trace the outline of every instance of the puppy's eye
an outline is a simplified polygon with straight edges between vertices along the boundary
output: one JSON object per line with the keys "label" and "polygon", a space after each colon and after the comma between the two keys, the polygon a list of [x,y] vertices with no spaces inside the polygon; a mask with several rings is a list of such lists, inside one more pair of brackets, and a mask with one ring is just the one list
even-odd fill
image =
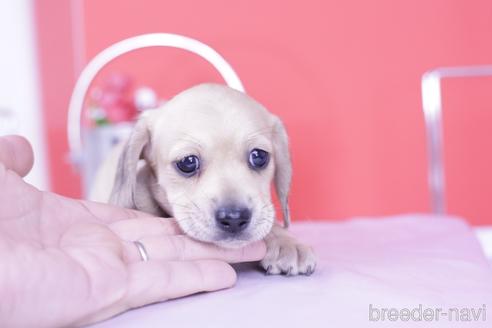
{"label": "puppy's eye", "polygon": [[197,173],[200,167],[200,162],[198,157],[194,155],[190,155],[183,158],[175,163],[177,168],[184,176],[189,177],[193,176],[196,172]]}
{"label": "puppy's eye", "polygon": [[269,161],[269,153],[263,150],[255,148],[250,152],[249,157],[249,165],[254,169],[261,169],[265,167],[266,167]]}

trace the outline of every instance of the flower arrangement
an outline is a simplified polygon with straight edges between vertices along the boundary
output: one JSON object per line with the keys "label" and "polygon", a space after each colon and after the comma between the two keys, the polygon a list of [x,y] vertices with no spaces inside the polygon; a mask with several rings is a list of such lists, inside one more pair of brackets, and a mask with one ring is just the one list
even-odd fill
{"label": "flower arrangement", "polygon": [[157,107],[159,102],[156,94],[153,89],[146,87],[134,88],[133,79],[126,75],[117,73],[113,73],[104,80],[101,86],[97,86],[93,88],[88,100],[88,105],[86,111],[89,125],[93,127],[103,126],[134,121],[139,112],[149,109],[153,109]]}

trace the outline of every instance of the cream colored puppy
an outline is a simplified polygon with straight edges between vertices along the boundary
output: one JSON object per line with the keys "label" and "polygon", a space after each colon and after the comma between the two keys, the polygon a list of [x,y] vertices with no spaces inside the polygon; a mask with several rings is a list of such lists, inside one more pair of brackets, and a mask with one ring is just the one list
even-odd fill
{"label": "cream colored puppy", "polygon": [[289,225],[288,196],[291,178],[291,165],[286,131],[281,121],[262,106],[245,94],[224,86],[215,84],[202,84],[180,93],[158,110],[146,112],[138,121],[128,141],[116,149],[100,170],[93,192],[93,199],[143,211],[161,216],[174,217],[185,234],[195,239],[216,244],[223,247],[241,247],[251,242],[263,239],[267,242],[267,254],[261,264],[269,274],[311,274],[315,268],[315,257],[311,248],[298,242],[282,227],[275,223],[275,211],[271,199],[271,184],[273,180],[282,208],[285,227]]}

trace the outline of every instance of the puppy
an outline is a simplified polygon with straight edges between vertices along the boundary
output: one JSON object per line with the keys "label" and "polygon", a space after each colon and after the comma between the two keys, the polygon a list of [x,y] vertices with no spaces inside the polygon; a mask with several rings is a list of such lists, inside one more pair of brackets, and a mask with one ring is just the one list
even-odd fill
{"label": "puppy", "polygon": [[[145,112],[138,121],[128,141],[118,147],[104,164],[97,177],[92,199],[147,212],[159,216],[174,217],[185,234],[195,239],[216,244],[222,247],[242,247],[254,241],[265,239],[267,246],[267,255],[260,263],[268,274],[309,275],[314,271],[316,263],[312,249],[298,242],[285,229],[289,224],[288,196],[291,179],[291,165],[286,131],[281,121],[257,102],[245,94],[222,85],[214,84],[203,84],[191,88],[177,95],[158,110]],[[275,211],[271,199],[271,186],[273,181],[282,209],[285,228],[275,223]]]}

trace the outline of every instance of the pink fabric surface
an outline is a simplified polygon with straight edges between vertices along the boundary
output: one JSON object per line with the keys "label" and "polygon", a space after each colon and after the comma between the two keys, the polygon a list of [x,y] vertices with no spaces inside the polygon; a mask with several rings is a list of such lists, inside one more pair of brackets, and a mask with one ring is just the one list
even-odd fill
{"label": "pink fabric surface", "polygon": [[[291,231],[301,239],[314,247],[319,260],[317,271],[310,277],[265,276],[254,264],[236,266],[239,275],[237,285],[230,289],[212,293],[206,293],[136,309],[96,325],[95,327],[314,327],[492,327],[492,267],[483,254],[479,244],[469,226],[462,220],[450,217],[436,217],[425,215],[404,215],[378,219],[363,218],[334,223],[308,223],[294,224]],[[378,309],[380,317],[382,308],[401,310],[408,309],[411,317],[405,322],[405,315],[391,322],[387,313],[384,321],[371,321],[369,308],[372,303],[372,319],[376,320]],[[426,321],[423,313],[427,308],[432,310],[432,320]],[[477,321],[473,320],[472,308],[478,314]],[[457,321],[456,308],[459,312],[461,321]],[[436,308],[445,314],[436,314]]]}

